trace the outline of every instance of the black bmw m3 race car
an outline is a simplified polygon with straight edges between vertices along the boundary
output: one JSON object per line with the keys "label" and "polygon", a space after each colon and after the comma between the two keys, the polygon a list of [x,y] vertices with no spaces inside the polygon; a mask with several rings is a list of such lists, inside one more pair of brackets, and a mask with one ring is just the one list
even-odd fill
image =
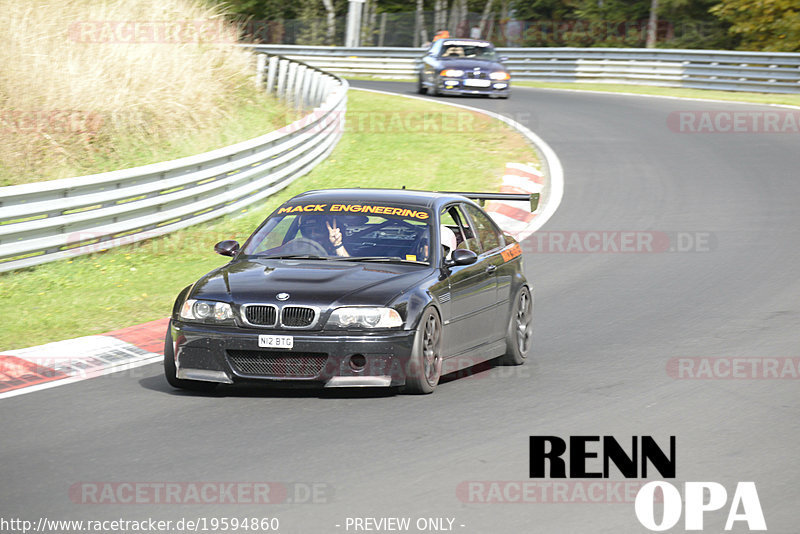
{"label": "black bmw m3 race car", "polygon": [[511,85],[511,75],[501,62],[491,43],[487,41],[466,39],[440,39],[434,42],[420,61],[418,69],[418,93],[435,96],[444,94],[483,95],[499,98],[509,98]]}
{"label": "black bmw m3 race car", "polygon": [[474,199],[538,200],[538,196],[507,194],[439,193],[407,190],[343,189],[311,191],[298,195],[277,208],[243,244],[222,240],[214,250],[233,259],[181,291],[174,305],[165,343],[164,363],[167,382],[180,389],[209,390],[220,384],[254,382],[269,386],[349,387],[354,386],[400,387],[411,393],[432,393],[441,376],[494,358],[510,366],[524,363],[532,343],[533,291],[523,272],[521,246],[511,237],[504,234]]}

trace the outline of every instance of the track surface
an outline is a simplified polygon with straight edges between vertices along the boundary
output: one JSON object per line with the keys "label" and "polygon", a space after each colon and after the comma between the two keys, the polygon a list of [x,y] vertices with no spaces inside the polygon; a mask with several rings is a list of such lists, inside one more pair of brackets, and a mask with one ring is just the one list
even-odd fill
{"label": "track surface", "polygon": [[[445,381],[432,396],[420,397],[360,393],[312,394],[238,390],[215,396],[184,395],[170,390],[156,365],[2,401],[2,451],[0,455],[0,516],[33,519],[123,519],[238,516],[278,516],[284,533],[343,532],[347,516],[455,517],[455,531],[475,533],[567,532],[647,532],[636,520],[632,504],[474,504],[460,501],[455,492],[460,481],[528,479],[528,435],[612,435],[624,442],[634,435],[652,435],[665,447],[670,434],[677,438],[677,481],[718,481],[732,494],[736,481],[755,481],[770,532],[796,532],[798,519],[800,411],[797,380],[675,380],[666,373],[667,361],[677,357],[799,357],[800,180],[800,137],[796,134],[680,134],[667,127],[667,114],[679,110],[766,110],[762,107],[519,88],[507,102],[462,98],[450,100],[508,114],[541,135],[559,154],[566,172],[565,200],[544,231],[621,230],[709,233],[715,246],[709,252],[608,254],[528,253],[527,273],[536,283],[536,330],[533,360],[521,368],[490,368],[473,377]],[[85,481],[277,481],[327,484],[332,496],[327,504],[279,505],[80,505],[69,500],[68,487]],[[355,82],[357,86],[411,93],[411,84]],[[728,508],[705,516],[707,531],[722,531]]]}

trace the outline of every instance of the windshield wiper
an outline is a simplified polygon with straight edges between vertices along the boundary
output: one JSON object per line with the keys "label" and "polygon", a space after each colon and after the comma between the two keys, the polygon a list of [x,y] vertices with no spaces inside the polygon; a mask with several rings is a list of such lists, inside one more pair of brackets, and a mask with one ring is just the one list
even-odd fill
{"label": "windshield wiper", "polygon": [[373,262],[396,263],[409,263],[427,265],[429,262],[425,262],[413,260],[408,260],[397,257],[375,256],[355,256],[353,257],[341,257],[331,258],[340,261],[354,261]]}
{"label": "windshield wiper", "polygon": [[256,257],[268,259],[307,259],[324,260],[328,260],[332,258],[326,257],[314,255],[306,254],[297,254],[277,255],[261,254],[257,254]]}

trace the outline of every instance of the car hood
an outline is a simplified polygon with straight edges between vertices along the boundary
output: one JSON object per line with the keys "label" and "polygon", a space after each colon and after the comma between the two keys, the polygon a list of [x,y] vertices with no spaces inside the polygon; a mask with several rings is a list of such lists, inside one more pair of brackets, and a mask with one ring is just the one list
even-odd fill
{"label": "car hood", "polygon": [[490,72],[502,70],[506,70],[504,66],[499,62],[486,60],[480,60],[472,58],[439,58],[443,67],[464,70],[470,70],[479,67],[483,71],[490,71]]}
{"label": "car hood", "polygon": [[[205,275],[192,288],[190,298],[230,302],[239,305],[249,303],[299,304],[316,306],[323,309],[346,305],[386,305],[408,288],[418,283],[431,273],[431,268],[417,265],[310,260],[243,259],[234,261]],[[289,297],[283,302],[277,300],[278,293],[288,293]]]}

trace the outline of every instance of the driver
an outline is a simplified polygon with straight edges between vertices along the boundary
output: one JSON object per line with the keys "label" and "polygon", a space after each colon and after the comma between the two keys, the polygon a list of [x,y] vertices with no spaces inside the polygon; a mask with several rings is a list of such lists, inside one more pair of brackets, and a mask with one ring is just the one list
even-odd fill
{"label": "driver", "polygon": [[450,259],[453,250],[457,249],[457,238],[454,232],[449,228],[442,223],[440,226],[440,231],[441,243],[444,249],[443,253],[446,259]]}
{"label": "driver", "polygon": [[343,257],[350,257],[349,253],[343,245],[342,240],[342,228],[338,225],[335,217],[331,218],[322,216],[310,216],[306,215],[301,219],[299,228],[302,236],[307,239],[310,239],[320,244],[328,253]]}

